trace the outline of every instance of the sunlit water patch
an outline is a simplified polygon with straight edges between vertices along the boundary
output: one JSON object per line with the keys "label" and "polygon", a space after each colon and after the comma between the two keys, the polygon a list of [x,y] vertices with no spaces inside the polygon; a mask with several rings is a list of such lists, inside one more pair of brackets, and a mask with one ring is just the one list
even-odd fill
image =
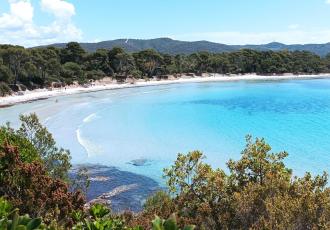
{"label": "sunlit water patch", "polygon": [[117,167],[121,169],[151,177],[157,181],[161,181],[162,169],[169,166],[179,152],[185,153],[192,150],[202,150],[207,157],[207,161],[215,167],[224,167],[229,158],[238,159],[245,143],[244,138],[246,134],[266,138],[276,152],[284,150],[290,153],[286,162],[298,176],[307,171],[320,174],[323,170],[330,172],[330,80],[320,79],[318,80],[303,80],[254,82],[206,83],[167,85],[95,92],[59,97],[0,109],[0,122],[11,121],[15,127],[18,122],[18,114],[36,112],[60,145],[71,150],[74,163],[98,163]]}

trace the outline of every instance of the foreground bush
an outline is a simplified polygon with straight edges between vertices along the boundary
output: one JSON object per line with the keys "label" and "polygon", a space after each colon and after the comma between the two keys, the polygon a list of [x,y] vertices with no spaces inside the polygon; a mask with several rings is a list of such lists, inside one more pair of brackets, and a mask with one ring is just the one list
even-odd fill
{"label": "foreground bush", "polygon": [[85,200],[80,192],[71,193],[66,183],[48,176],[42,163],[35,161],[30,163],[22,162],[19,155],[17,148],[6,143],[0,145],[0,196],[4,196],[11,202],[14,207],[19,208],[22,212],[30,215],[33,217],[44,217],[45,221],[60,220],[70,221],[70,218],[68,218],[73,210],[82,210]]}
{"label": "foreground bush", "polygon": [[[191,152],[187,155],[179,154],[173,166],[165,170],[165,176],[168,180],[168,185],[173,198],[174,211],[178,213],[180,223],[193,223],[200,227],[207,229],[330,229],[330,190],[327,186],[328,178],[326,173],[320,176],[313,177],[308,173],[302,178],[292,176],[291,170],[285,167],[283,161],[287,155],[287,152],[272,153],[269,145],[262,139],[257,139],[254,143],[249,135],[246,147],[243,151],[241,159],[237,161],[230,160],[228,164],[229,174],[220,169],[213,169],[202,161],[204,155],[198,151]],[[168,206],[168,199],[160,200],[154,206],[161,207],[163,202],[165,207],[169,207],[172,212],[172,207]]]}
{"label": "foreground bush", "polygon": [[19,120],[20,118],[21,123],[20,127],[16,130],[10,127],[9,123],[3,126],[0,126],[0,144],[7,143],[18,148],[18,152],[21,160],[27,163],[38,161],[42,163],[46,170],[48,175],[55,179],[60,179],[65,181],[69,181],[68,174],[71,167],[70,159],[71,160],[70,152],[62,148],[58,148],[52,134],[41,123],[36,114],[33,113],[28,115],[20,115]]}
{"label": "foreground bush", "polygon": [[[113,214],[107,207],[97,204],[87,210],[83,208],[85,202],[83,194],[79,191],[71,192],[65,176],[70,165],[68,152],[63,152],[55,147],[55,143],[50,134],[40,123],[35,115],[21,117],[23,124],[19,130],[14,130],[7,126],[0,128],[0,196],[7,199],[0,199],[0,229],[50,229],[54,230],[69,229],[93,230],[120,229],[136,230],[147,229],[167,230],[190,229],[194,226],[198,229],[305,229],[330,229],[330,190],[328,186],[328,177],[326,173],[314,177],[308,172],[302,177],[293,176],[292,171],[285,166],[284,161],[288,155],[286,152],[272,153],[269,145],[262,139],[253,140],[250,135],[246,138],[247,143],[239,160],[230,160],[227,164],[228,170],[215,169],[203,162],[204,156],[201,152],[195,151],[185,154],[179,154],[173,165],[169,168],[164,170],[164,175],[167,180],[168,190],[157,192],[146,201],[143,212],[137,213],[126,212],[122,214]],[[80,185],[85,180],[80,181],[72,187],[85,187]],[[18,210],[25,215],[19,217]]]}
{"label": "foreground bush", "polygon": [[[70,229],[81,230],[143,230],[143,228],[139,226],[131,227],[126,227],[124,219],[120,218],[121,217],[111,215],[109,209],[102,205],[96,204],[90,208],[88,213],[80,212],[73,212],[72,215],[76,222]],[[9,202],[2,198],[0,198],[0,229],[3,230],[38,230],[60,230],[68,229],[59,222],[53,221],[48,226],[43,222],[41,218],[30,218],[29,215],[19,216],[19,209],[13,209]],[[160,218],[156,216],[147,229],[160,230],[180,230],[176,222],[176,217],[173,215],[166,220]],[[195,226],[187,226],[182,230],[193,230]]]}

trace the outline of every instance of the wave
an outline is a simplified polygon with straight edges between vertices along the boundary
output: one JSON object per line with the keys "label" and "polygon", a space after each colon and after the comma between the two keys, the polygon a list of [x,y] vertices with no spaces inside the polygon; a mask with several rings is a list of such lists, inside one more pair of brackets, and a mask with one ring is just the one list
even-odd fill
{"label": "wave", "polygon": [[101,146],[98,145],[94,143],[90,140],[84,137],[83,136],[80,129],[77,129],[76,132],[77,139],[79,143],[85,150],[87,154],[87,157],[91,157],[102,154],[103,151]]}
{"label": "wave", "polygon": [[98,115],[95,113],[93,113],[89,115],[83,119],[84,124],[85,123],[88,123],[96,119],[97,117],[98,119]]}

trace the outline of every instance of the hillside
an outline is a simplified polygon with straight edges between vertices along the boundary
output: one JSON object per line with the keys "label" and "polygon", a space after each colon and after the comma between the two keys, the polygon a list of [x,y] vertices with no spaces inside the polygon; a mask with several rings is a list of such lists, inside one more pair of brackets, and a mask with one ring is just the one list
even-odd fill
{"label": "hillside", "polygon": [[[300,51],[304,50],[312,52],[317,54],[321,56],[324,56],[330,53],[330,43],[322,44],[307,44],[303,45],[299,44],[295,45],[287,45],[280,43],[275,42],[267,44],[259,45],[229,45],[217,43],[206,41],[197,41],[191,42],[174,40],[169,38],[159,38],[155,39],[150,39],[146,40],[136,39],[121,39],[98,42],[99,43],[81,43],[81,45],[86,51],[93,52],[102,48],[106,49],[110,49],[116,46],[123,47],[126,51],[131,52],[141,51],[142,50],[151,48],[157,50],[158,52],[172,54],[188,54],[200,51],[207,51],[216,53],[223,52],[228,52],[246,48],[258,50],[270,50],[274,51],[285,50],[294,51],[298,50]],[[60,43],[49,45],[61,48],[65,47],[66,43]]]}

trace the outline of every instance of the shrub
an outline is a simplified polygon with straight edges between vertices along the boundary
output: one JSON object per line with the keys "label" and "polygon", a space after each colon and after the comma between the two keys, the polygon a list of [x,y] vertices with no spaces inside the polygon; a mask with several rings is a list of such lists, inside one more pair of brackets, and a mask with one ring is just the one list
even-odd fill
{"label": "shrub", "polygon": [[215,170],[210,166],[202,161],[204,155],[198,151],[191,152],[186,155],[179,154],[175,164],[164,172],[168,180],[168,185],[174,198],[175,210],[178,214],[180,223],[193,223],[206,229],[330,229],[330,189],[327,185],[328,179],[327,173],[313,178],[308,172],[303,178],[293,177],[291,170],[285,167],[284,160],[288,154],[285,152],[271,153],[271,147],[262,139],[256,139],[254,143],[249,135],[246,146],[242,153],[242,157],[237,161],[230,160],[228,164],[229,174],[220,169]]}
{"label": "shrub", "polygon": [[7,217],[0,219],[0,229],[7,230],[5,229],[30,230],[40,230],[42,227],[42,222],[41,218],[35,218],[33,219],[28,216],[30,215],[19,216],[18,211],[17,209],[12,215],[12,218],[10,219]]}
{"label": "shrub", "polygon": [[68,222],[72,221],[68,217],[73,210],[81,210],[85,202],[84,198],[80,192],[72,193],[68,191],[68,185],[63,181],[51,178],[47,173],[42,163],[38,162],[27,163],[21,161],[17,148],[6,142],[0,146],[0,196],[6,197],[12,204],[23,212],[28,214],[33,217],[43,216],[46,221],[57,220],[64,220]]}
{"label": "shrub", "polygon": [[[166,220],[162,219],[157,216],[156,217],[152,222],[152,229],[155,230],[180,230],[180,229],[177,225],[176,219],[175,215],[172,215],[171,217]],[[183,227],[183,230],[192,230],[196,227],[192,225],[191,225]]]}
{"label": "shrub", "polygon": [[173,201],[172,200],[172,199],[168,193],[164,191],[158,191],[153,195],[149,197],[144,205],[144,211],[145,213],[149,213],[151,215],[157,215],[164,218],[168,218],[175,210],[175,206]]}

